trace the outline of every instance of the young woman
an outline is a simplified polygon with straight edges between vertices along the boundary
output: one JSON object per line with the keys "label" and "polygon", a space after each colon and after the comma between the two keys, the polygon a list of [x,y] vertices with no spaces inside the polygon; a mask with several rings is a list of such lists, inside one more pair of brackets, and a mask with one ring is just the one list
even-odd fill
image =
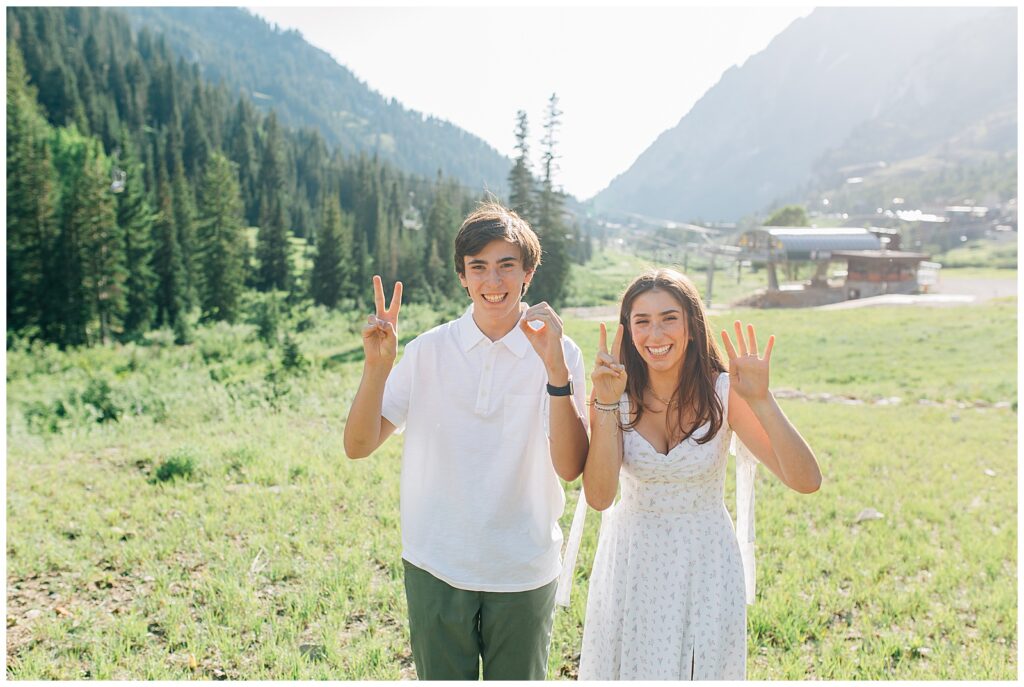
{"label": "young woman", "polygon": [[744,679],[746,650],[745,578],[739,543],[724,501],[724,479],[732,432],[783,483],[802,494],[817,491],[822,478],[813,452],[780,409],[769,390],[769,363],[775,337],[770,337],[761,355],[753,326],[735,322],[736,346],[725,331],[721,334],[728,354],[728,368],[709,331],[698,291],[686,277],[673,270],[663,269],[642,274],[628,288],[622,300],[619,326],[609,353],[604,325],[592,377],[591,438],[583,479],[587,502],[597,510],[609,509],[621,485],[621,501],[604,516],[590,583],[579,679]]}

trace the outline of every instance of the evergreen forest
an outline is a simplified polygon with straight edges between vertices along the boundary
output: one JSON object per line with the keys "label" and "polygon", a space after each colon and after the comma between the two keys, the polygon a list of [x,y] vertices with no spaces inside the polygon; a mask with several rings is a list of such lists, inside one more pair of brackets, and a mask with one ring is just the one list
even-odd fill
{"label": "evergreen forest", "polygon": [[[453,239],[463,217],[488,193],[466,186],[440,168],[432,178],[414,174],[366,152],[343,152],[313,128],[289,129],[272,110],[263,113],[248,96],[204,79],[197,65],[175,57],[163,35],[141,26],[137,31],[119,10],[83,7],[7,8],[7,340],[37,339],[67,347],[141,339],[151,329],[171,328],[177,343],[189,343],[193,328],[212,321],[255,321],[270,308],[290,308],[302,303],[360,311],[369,307],[371,275],[380,274],[387,285],[401,279],[409,301],[450,308],[466,302],[451,261]],[[591,244],[565,210],[565,197],[554,184],[560,110],[553,94],[545,117],[540,172],[535,175],[529,160],[528,123],[521,112],[515,123],[519,154],[509,174],[510,203],[530,220],[543,242],[543,258],[528,299],[561,304],[571,263],[589,260]]]}

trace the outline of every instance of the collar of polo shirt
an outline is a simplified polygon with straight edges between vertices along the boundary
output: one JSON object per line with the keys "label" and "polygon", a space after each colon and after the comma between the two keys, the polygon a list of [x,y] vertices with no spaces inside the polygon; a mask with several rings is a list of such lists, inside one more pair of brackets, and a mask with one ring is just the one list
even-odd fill
{"label": "collar of polo shirt", "polygon": [[[482,342],[489,342],[488,337],[482,332],[473,319],[473,305],[470,304],[463,316],[457,322],[460,343],[463,351],[468,351]],[[531,347],[522,329],[517,325],[499,341],[505,345],[509,350],[519,358],[523,358]]]}

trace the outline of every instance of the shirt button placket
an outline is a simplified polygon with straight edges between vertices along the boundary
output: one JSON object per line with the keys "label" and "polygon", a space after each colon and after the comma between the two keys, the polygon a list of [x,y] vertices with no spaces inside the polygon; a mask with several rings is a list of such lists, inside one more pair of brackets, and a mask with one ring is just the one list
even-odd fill
{"label": "shirt button placket", "polygon": [[493,364],[497,346],[492,343],[484,353],[484,357],[483,374],[481,375],[476,407],[477,414],[484,415],[488,414],[489,404],[489,391],[492,385],[493,371]]}

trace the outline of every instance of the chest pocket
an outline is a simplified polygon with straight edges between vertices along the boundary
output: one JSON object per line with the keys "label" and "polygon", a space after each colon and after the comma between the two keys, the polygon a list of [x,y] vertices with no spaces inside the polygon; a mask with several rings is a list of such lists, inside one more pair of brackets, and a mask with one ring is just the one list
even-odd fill
{"label": "chest pocket", "polygon": [[506,394],[502,400],[503,424],[503,440],[521,442],[524,435],[542,429],[542,418],[540,414],[541,402],[536,394]]}

